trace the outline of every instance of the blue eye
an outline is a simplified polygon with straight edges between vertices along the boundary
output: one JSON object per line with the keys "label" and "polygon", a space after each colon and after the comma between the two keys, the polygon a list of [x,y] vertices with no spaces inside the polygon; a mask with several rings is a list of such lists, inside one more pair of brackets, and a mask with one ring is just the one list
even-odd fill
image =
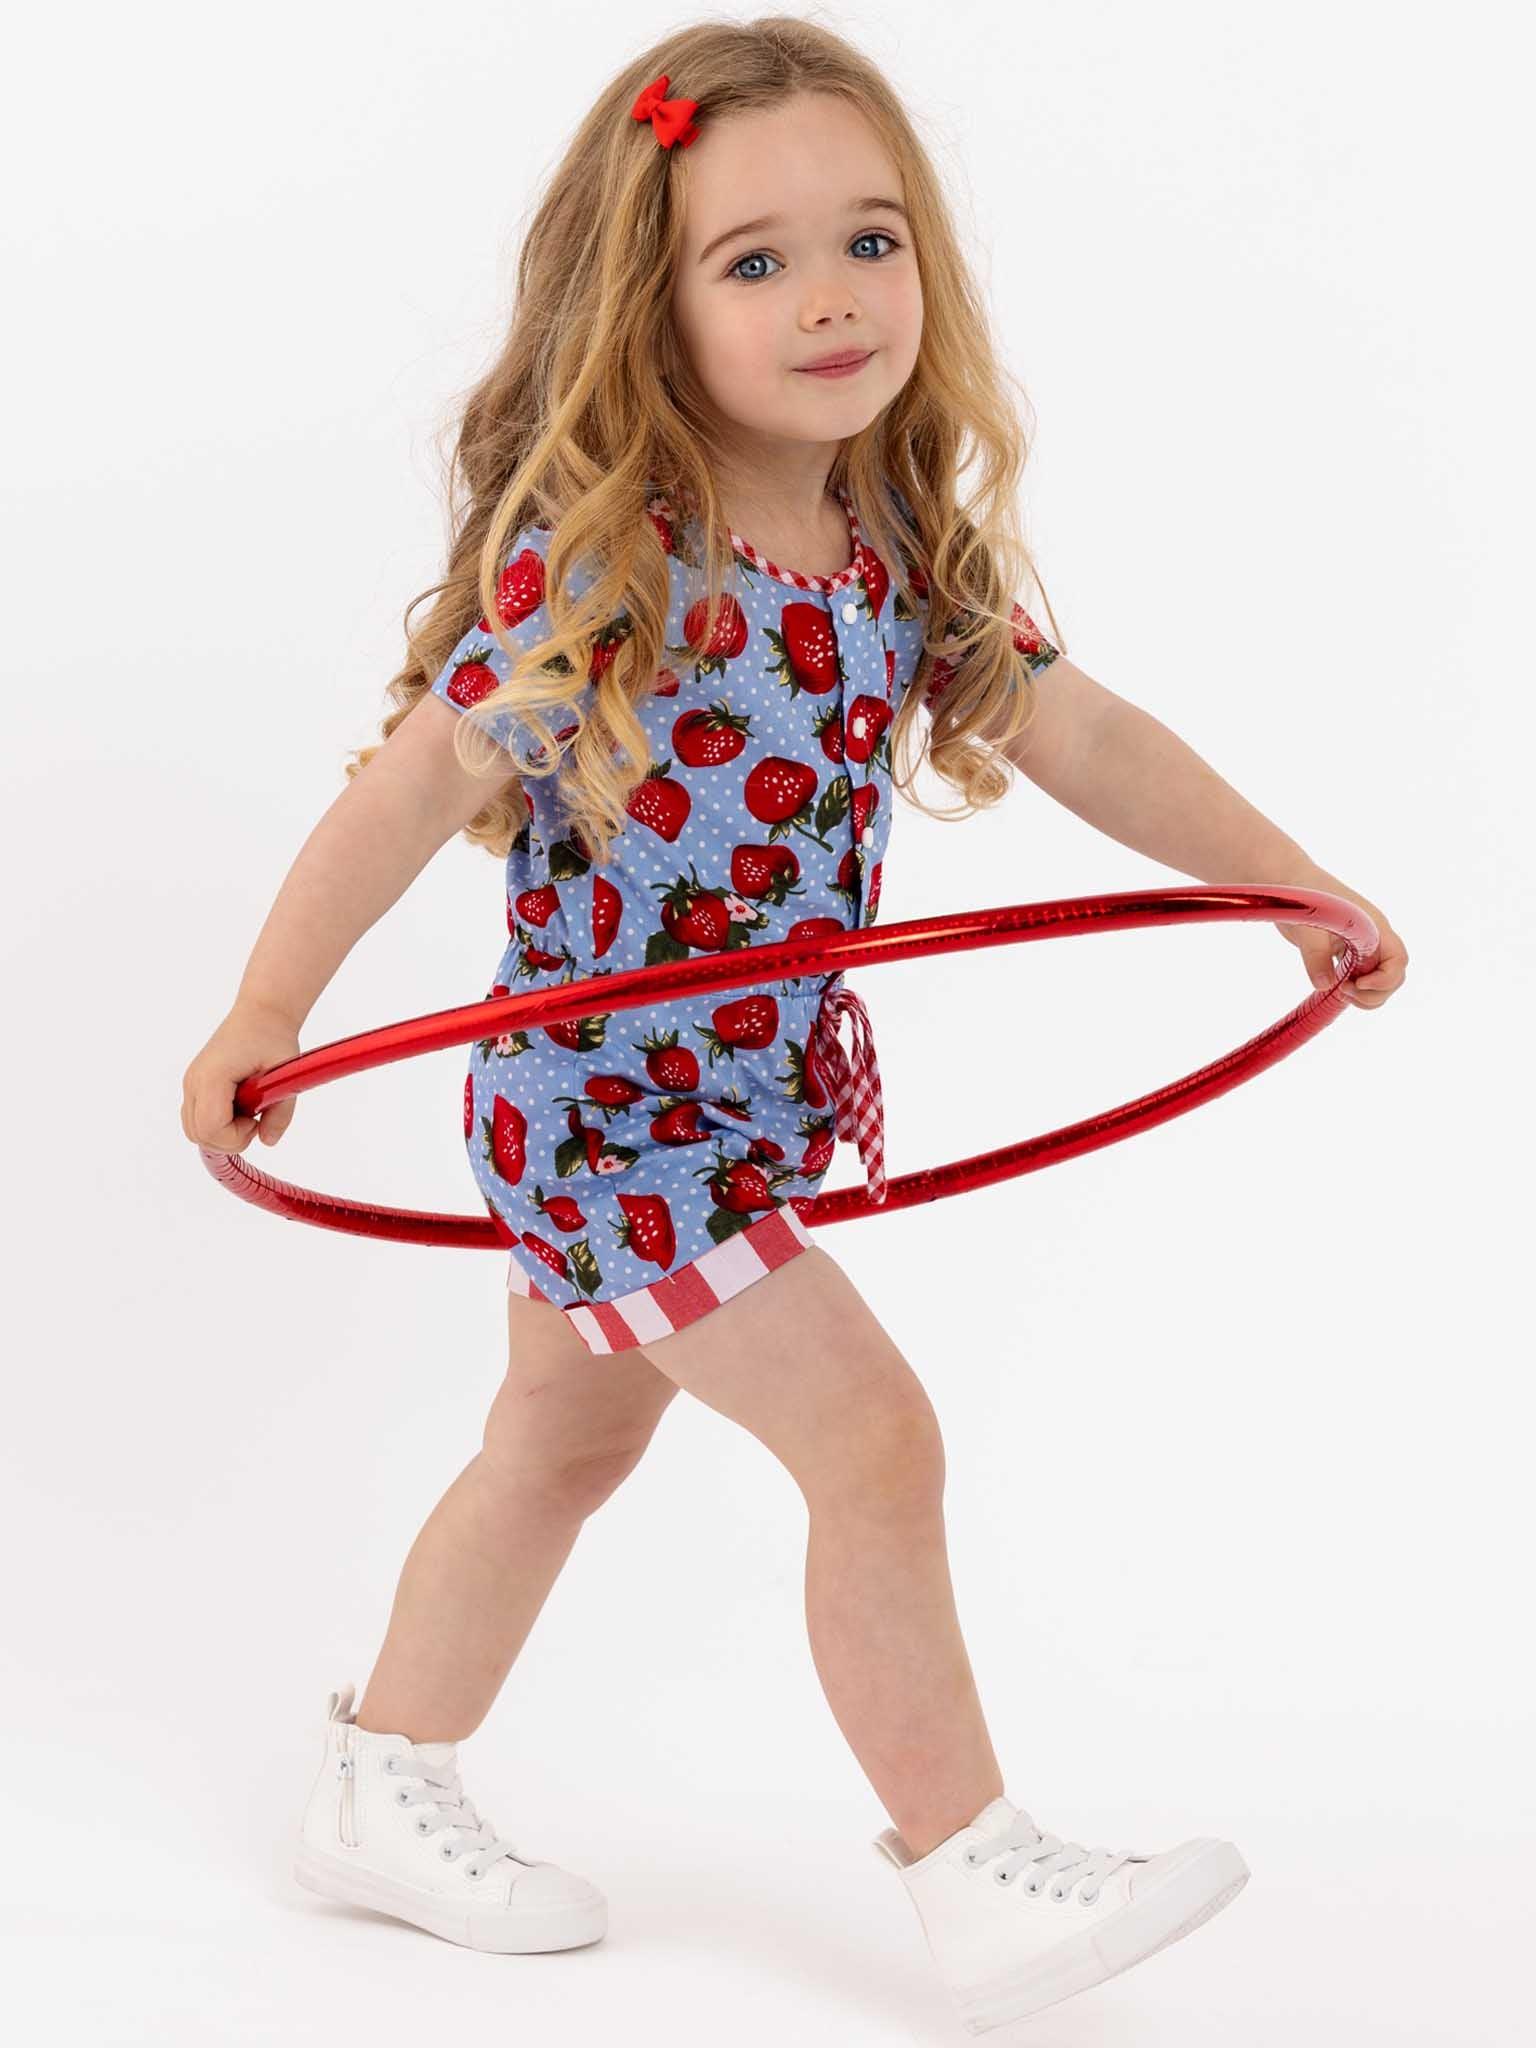
{"label": "blue eye", "polygon": [[[861,234],[855,241],[882,240],[892,243],[891,251],[872,260],[882,263],[903,246],[899,240],[884,231],[870,230]],[[759,256],[767,256],[767,251],[753,251],[736,260],[725,275],[730,280],[749,284],[766,281],[766,277],[738,277],[736,273],[740,265]],[[770,256],[767,260],[777,262],[776,258]]]}

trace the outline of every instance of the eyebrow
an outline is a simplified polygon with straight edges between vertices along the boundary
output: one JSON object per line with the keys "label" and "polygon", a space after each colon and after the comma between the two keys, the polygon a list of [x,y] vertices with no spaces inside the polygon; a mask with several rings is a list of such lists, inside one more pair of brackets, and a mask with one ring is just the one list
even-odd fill
{"label": "eyebrow", "polygon": [[[702,264],[718,249],[740,236],[784,223],[785,216],[781,214],[768,214],[740,224],[715,237],[701,252],[697,263]],[[852,200],[846,210],[850,214],[881,210],[897,214],[910,228],[910,218],[905,207],[898,201],[887,197],[876,196]]]}

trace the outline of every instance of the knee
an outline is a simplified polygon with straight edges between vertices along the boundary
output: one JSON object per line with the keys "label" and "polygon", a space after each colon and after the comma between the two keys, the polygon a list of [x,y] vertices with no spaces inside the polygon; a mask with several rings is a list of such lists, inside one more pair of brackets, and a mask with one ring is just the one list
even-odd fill
{"label": "knee", "polygon": [[878,1403],[863,1412],[842,1442],[829,1445],[826,1463],[818,1462],[814,1476],[815,1505],[832,1505],[864,1515],[875,1514],[883,1517],[922,1516],[932,1513],[942,1503],[946,1469],[944,1445],[936,1413],[919,1386],[888,1403]]}
{"label": "knee", "polygon": [[558,1496],[567,1509],[588,1516],[604,1503],[637,1466],[649,1442],[648,1435],[643,1441],[591,1452],[577,1460],[567,1462],[559,1471],[557,1481]]}
{"label": "knee", "polygon": [[597,1510],[638,1465],[650,1441],[649,1431],[641,1438],[630,1437],[580,1449],[535,1451],[525,1444],[511,1451],[488,1433],[480,1453],[481,1461],[498,1484],[510,1490],[537,1493],[557,1514],[584,1518]]}

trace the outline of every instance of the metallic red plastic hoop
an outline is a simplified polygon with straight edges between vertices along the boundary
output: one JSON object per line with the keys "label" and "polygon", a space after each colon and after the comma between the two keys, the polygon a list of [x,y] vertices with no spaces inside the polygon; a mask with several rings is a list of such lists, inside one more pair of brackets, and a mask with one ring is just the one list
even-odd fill
{"label": "metallic red plastic hoop", "polygon": [[[888,1179],[884,1203],[872,1204],[862,1186],[821,1193],[799,1212],[811,1227],[931,1201],[1051,1165],[1151,1128],[1247,1080],[1318,1033],[1346,1007],[1341,986],[1378,957],[1379,932],[1363,909],[1336,894],[1287,888],[1183,887],[993,908],[702,956],[681,962],[592,977],[414,1018],[324,1045],[241,1083],[233,1103],[236,1116],[255,1115],[272,1104],[342,1076],[511,1030],[629,1008],[679,995],[904,958],[1084,933],[1204,921],[1266,921],[1317,926],[1345,940],[1338,979],[1237,1050],[1149,1094],[1052,1132],[944,1165]],[[491,1218],[419,1212],[351,1202],[278,1181],[234,1154],[198,1148],[213,1176],[239,1197],[289,1219],[354,1234],[422,1244],[505,1249]]]}

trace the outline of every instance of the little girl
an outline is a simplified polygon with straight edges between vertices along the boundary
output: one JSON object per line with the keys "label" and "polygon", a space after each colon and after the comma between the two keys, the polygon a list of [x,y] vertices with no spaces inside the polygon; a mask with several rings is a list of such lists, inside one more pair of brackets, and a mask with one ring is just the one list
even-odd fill
{"label": "little girl", "polygon": [[[1026,451],[934,171],[891,89],[864,55],[809,21],[773,19],[685,27],[616,77],[581,124],[527,236],[511,333],[462,413],[449,568],[410,644],[383,734],[302,851],[257,942],[233,1010],[187,1072],[183,1127],[196,1143],[243,1150],[258,1126],[232,1113],[237,1083],[296,1055],[303,1020],[348,950],[455,831],[506,859],[508,937],[490,993],[532,989],[873,923],[897,786],[909,791],[919,756],[977,809],[1007,792],[1004,759],[1115,838],[1210,882],[1250,876],[1350,893],[1377,921],[1383,947],[1352,999],[1375,1006],[1401,982],[1406,955],[1381,912],[1314,864],[1162,726],[1073,666],[1011,595],[1032,572],[1009,507]],[[1088,1848],[1044,1831],[1006,1795],[955,1614],[941,1504],[945,1458],[932,1406],[905,1358],[805,1222],[840,1135],[857,1142],[873,1200],[884,1195],[878,1072],[866,1014],[838,975],[807,974],[507,1032],[471,1047],[462,1128],[479,1191],[508,1251],[509,1368],[478,1452],[433,1512],[406,1561],[384,1645],[359,1705],[350,1684],[329,1694],[323,1760],[302,1820],[297,1879],[479,1949],[530,1952],[591,1943],[606,1931],[605,1898],[590,1882],[516,1849],[464,1796],[456,1746],[483,1722],[584,1522],[636,1464],[679,1387],[745,1427],[786,1465],[810,1508],[805,1603],[813,1656],[834,1715],[891,1821],[874,1845],[903,1878],[942,1976],[972,2032],[1036,2010],[1128,1967],[1214,1916],[1248,1876],[1232,1843],[1199,1836],[1156,1854]],[[1335,978],[1329,934],[1284,926],[1319,987]],[[954,496],[965,443],[985,458],[974,521]],[[259,1119],[266,1144],[288,1127],[293,1097]]]}

